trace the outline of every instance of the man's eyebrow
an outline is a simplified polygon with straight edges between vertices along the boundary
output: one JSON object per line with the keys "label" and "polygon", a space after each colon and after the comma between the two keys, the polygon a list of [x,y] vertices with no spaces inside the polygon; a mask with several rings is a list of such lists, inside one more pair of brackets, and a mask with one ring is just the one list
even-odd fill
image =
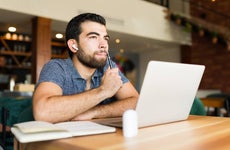
{"label": "man's eyebrow", "polygon": [[94,34],[99,36],[100,34],[96,32],[90,32],[86,35],[88,36]]}
{"label": "man's eyebrow", "polygon": [[[100,34],[96,32],[90,32],[86,35],[88,36],[94,34],[99,36]],[[110,38],[110,36],[108,35],[106,35],[103,37]]]}

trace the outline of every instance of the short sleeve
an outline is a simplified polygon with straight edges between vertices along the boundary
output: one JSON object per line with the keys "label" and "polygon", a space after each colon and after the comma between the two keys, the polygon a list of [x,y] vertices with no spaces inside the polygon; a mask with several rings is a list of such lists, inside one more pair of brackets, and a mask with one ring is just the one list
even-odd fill
{"label": "short sleeve", "polygon": [[58,85],[62,88],[63,88],[65,77],[65,72],[63,66],[64,65],[62,65],[57,61],[55,61],[51,60],[51,61],[44,65],[44,66],[41,71],[38,83],[37,84],[37,85],[42,82],[52,82]]}

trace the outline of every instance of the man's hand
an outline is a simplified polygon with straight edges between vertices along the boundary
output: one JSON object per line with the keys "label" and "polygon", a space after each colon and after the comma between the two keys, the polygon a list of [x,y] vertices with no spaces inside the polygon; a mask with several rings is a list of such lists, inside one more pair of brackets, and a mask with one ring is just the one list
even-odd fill
{"label": "man's hand", "polygon": [[108,69],[110,68],[108,68],[104,75],[102,79],[101,86],[104,91],[108,94],[108,97],[111,97],[116,94],[117,91],[121,88],[122,84],[122,82],[121,77],[120,77],[118,68]]}

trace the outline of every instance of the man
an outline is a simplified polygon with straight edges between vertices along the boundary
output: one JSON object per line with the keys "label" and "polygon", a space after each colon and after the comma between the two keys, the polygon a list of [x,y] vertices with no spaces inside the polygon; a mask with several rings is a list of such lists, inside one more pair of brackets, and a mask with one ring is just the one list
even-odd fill
{"label": "man", "polygon": [[109,63],[107,58],[109,37],[107,33],[105,19],[100,15],[89,13],[85,13],[73,18],[68,24],[66,30],[66,42],[68,47],[69,59],[52,60],[43,67],[33,97],[33,109],[35,120],[41,120],[56,123],[54,122],[59,122],[73,120],[86,120],[96,118],[114,117],[121,116],[126,109],[135,109],[138,97],[139,96],[137,91],[124,75],[119,71],[114,62],[112,62],[112,68],[109,67]]}

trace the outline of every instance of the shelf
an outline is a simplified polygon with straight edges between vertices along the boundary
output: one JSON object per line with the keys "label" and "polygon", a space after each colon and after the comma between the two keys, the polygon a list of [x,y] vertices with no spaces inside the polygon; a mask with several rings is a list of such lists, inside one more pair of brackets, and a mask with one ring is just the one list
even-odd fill
{"label": "shelf", "polygon": [[52,40],[51,44],[52,48],[52,59],[56,58],[59,59],[64,59],[68,57],[66,45],[64,41],[61,41],[57,40],[59,41]]}
{"label": "shelf", "polygon": [[55,41],[51,42],[52,47],[53,46],[61,47],[65,47],[67,46],[63,43],[65,42],[56,42]]}
{"label": "shelf", "polygon": [[[31,58],[32,54],[31,45],[31,40],[18,40],[8,39],[4,37],[6,36],[0,36],[0,46],[1,50],[0,51],[0,55],[5,57],[6,59],[6,63],[5,68],[11,69],[31,69],[31,65],[27,65],[30,64],[31,64]],[[54,38],[51,42],[52,50],[52,58],[64,59],[68,57],[68,53],[66,49],[66,45],[64,41],[54,40]]]}
{"label": "shelf", "polygon": [[5,68],[12,69],[19,69],[17,68],[24,69],[31,69],[31,66],[27,66],[19,65],[20,66],[16,65],[6,65]]}
{"label": "shelf", "polygon": [[0,39],[0,47],[1,45],[0,55],[5,57],[6,61],[5,69],[6,68],[12,69],[10,68],[17,69],[27,69],[31,68],[31,65],[27,65],[27,64],[31,64],[31,61],[30,61],[32,53],[30,47],[31,49],[31,42],[29,41],[17,40],[7,39],[3,36],[1,36]]}
{"label": "shelf", "polygon": [[2,36],[1,38],[6,41],[14,42],[18,42],[31,43],[31,41],[27,40],[29,41],[23,40],[18,40],[8,39]]}
{"label": "shelf", "polygon": [[67,57],[63,55],[53,54],[52,53],[52,58],[63,59],[67,58]]}
{"label": "shelf", "polygon": [[3,50],[5,51],[0,51],[0,54],[3,55],[11,55],[24,56],[31,56],[31,52],[20,52],[9,50],[11,51],[7,50]]}

